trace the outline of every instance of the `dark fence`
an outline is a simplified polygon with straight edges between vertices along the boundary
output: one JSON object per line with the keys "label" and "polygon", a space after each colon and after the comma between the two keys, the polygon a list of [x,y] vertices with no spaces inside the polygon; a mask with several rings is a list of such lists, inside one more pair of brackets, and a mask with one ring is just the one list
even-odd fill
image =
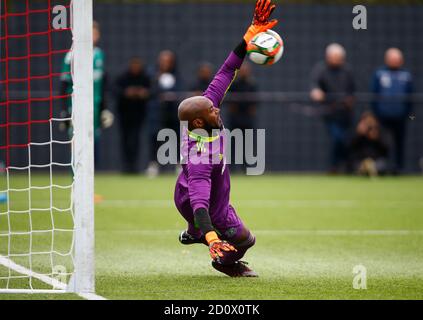
{"label": "dark fence", "polygon": [[[257,127],[266,129],[266,169],[273,171],[319,171],[328,169],[329,157],[328,136],[321,118],[309,110],[311,106],[308,96],[311,70],[315,63],[323,59],[325,46],[336,41],[345,47],[356,80],[358,92],[368,93],[371,77],[375,69],[383,64],[383,51],[392,46],[401,48],[405,54],[406,68],[414,74],[416,92],[423,93],[423,65],[420,60],[423,55],[423,6],[367,6],[368,16],[367,30],[353,30],[352,25],[352,5],[280,5],[274,15],[281,21],[276,29],[285,41],[285,53],[279,64],[269,67],[253,66],[254,79],[262,95],[258,104]],[[114,4],[100,3],[95,6],[95,19],[101,24],[102,38],[100,45],[106,53],[106,69],[112,82],[125,68],[130,57],[141,56],[150,69],[154,69],[158,53],[164,49],[171,49],[177,53],[178,71],[187,90],[195,80],[196,70],[200,62],[208,61],[218,68],[229,52],[240,40],[251,19],[251,4],[215,4],[211,3],[167,4]],[[414,108],[414,120],[410,120],[407,127],[406,160],[406,170],[414,172],[419,171],[419,160],[423,155],[423,101],[418,94]],[[121,168],[120,145],[120,131],[117,123],[102,134],[99,168],[105,170],[117,170]],[[147,165],[150,146],[147,136],[149,120],[143,125],[140,165],[144,169]],[[369,102],[365,94],[355,103],[355,118],[368,108]],[[108,100],[110,109],[115,112],[114,98],[110,91]]]}
{"label": "dark fence", "polygon": [[[368,6],[368,30],[353,30],[352,25],[352,5],[280,5],[275,13],[280,22],[276,29],[285,40],[285,52],[281,62],[271,67],[253,66],[253,72],[256,83],[262,92],[285,92],[260,102],[258,112],[258,127],[266,129],[266,158],[267,170],[327,170],[329,159],[328,136],[320,117],[304,112],[310,104],[307,93],[310,85],[310,72],[314,64],[323,58],[325,46],[332,42],[338,42],[345,46],[348,54],[348,61],[352,68],[360,92],[368,92],[372,72],[383,63],[383,53],[388,47],[395,46],[405,51],[406,67],[414,73],[416,92],[423,92],[423,66],[419,60],[423,54],[423,43],[421,36],[423,29],[423,6]],[[198,63],[208,61],[219,67],[228,53],[239,41],[251,18],[251,4],[196,4],[123,4],[118,6],[110,4],[96,5],[95,16],[102,26],[103,34],[102,46],[107,54],[107,68],[112,76],[118,74],[125,66],[127,60],[134,55],[139,55],[150,65],[155,64],[159,51],[170,48],[176,52],[178,60],[178,70],[188,88],[194,80]],[[423,123],[422,100],[415,104],[415,119],[409,122],[406,149],[406,166],[409,171],[419,171],[418,161],[423,154]],[[112,169],[118,167],[119,159],[115,146],[119,144],[118,127],[103,134],[102,158],[106,161],[103,168]],[[141,164],[144,168],[147,164],[148,140],[143,139]],[[356,103],[356,117],[369,106],[368,101],[362,99]]]}

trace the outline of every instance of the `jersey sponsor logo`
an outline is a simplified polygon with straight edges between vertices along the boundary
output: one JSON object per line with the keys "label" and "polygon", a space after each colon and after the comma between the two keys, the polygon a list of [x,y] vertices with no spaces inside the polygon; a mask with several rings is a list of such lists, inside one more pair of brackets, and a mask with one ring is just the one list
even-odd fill
{"label": "jersey sponsor logo", "polygon": [[226,237],[231,238],[236,234],[237,230],[235,227],[232,227],[227,230],[225,232]]}

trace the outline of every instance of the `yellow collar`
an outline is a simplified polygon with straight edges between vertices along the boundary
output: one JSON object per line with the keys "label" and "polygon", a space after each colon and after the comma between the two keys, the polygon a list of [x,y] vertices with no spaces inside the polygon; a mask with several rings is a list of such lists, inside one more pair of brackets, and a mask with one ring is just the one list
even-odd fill
{"label": "yellow collar", "polygon": [[195,139],[197,141],[208,142],[212,142],[216,140],[221,136],[219,135],[213,136],[211,137],[207,136],[202,136],[193,132],[188,130],[188,134],[190,138]]}

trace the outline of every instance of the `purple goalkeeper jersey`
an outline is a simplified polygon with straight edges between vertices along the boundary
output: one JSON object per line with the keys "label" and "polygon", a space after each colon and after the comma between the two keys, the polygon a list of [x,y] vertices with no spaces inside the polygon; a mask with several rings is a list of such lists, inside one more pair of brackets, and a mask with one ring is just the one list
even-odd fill
{"label": "purple goalkeeper jersey", "polygon": [[[202,136],[189,131],[185,128],[182,132],[181,157],[182,161],[182,171],[177,180],[174,198],[176,207],[190,224],[194,225],[194,212],[200,208],[207,208],[213,225],[221,233],[231,230],[235,232],[242,223],[230,203],[230,174],[225,159],[225,149],[226,139],[224,130],[219,130],[210,137]],[[220,107],[222,101],[236,75],[237,70],[241,67],[243,60],[232,52],[217,73],[203,95],[213,102],[214,107]]]}

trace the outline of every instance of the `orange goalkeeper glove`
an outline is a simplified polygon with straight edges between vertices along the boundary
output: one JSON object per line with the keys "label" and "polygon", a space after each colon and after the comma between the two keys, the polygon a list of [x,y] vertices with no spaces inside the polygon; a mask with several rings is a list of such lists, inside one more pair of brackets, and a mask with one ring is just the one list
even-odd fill
{"label": "orange goalkeeper glove", "polygon": [[247,44],[253,39],[255,35],[273,28],[278,22],[277,18],[270,21],[269,22],[269,18],[276,6],[275,4],[272,4],[271,0],[257,0],[252,23],[245,34],[244,39]]}
{"label": "orange goalkeeper glove", "polygon": [[223,252],[236,251],[237,251],[234,247],[225,241],[220,240],[217,235],[215,231],[209,231],[205,236],[206,240],[209,245],[209,251],[210,255],[213,260],[217,260],[221,257],[223,257]]}

